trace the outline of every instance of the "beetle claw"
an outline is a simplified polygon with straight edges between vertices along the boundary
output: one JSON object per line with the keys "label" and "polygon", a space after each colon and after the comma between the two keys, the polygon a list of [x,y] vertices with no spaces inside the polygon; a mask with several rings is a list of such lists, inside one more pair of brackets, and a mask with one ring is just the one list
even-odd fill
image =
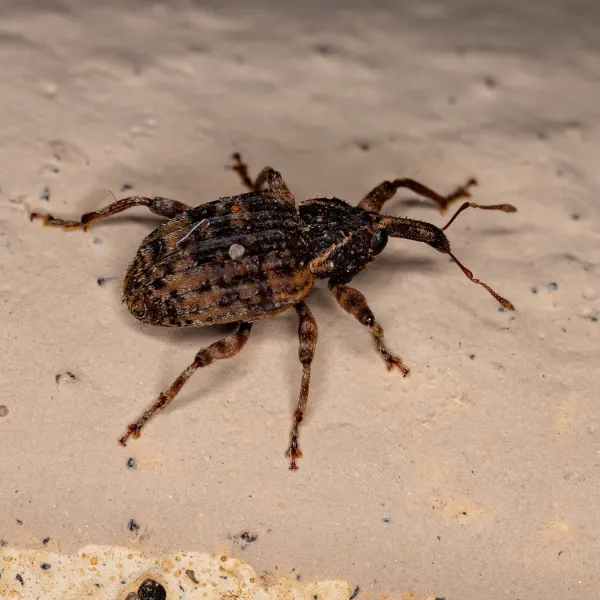
{"label": "beetle claw", "polygon": [[302,457],[302,453],[298,446],[297,440],[292,440],[288,449],[285,453],[286,457],[290,458],[290,465],[289,470],[297,470],[298,468],[296,462],[296,460]]}
{"label": "beetle claw", "polygon": [[128,426],[126,434],[119,439],[119,443],[124,446],[126,446],[126,443],[129,437],[132,436],[135,438],[140,438],[140,433],[141,425],[138,425],[138,423],[135,423]]}

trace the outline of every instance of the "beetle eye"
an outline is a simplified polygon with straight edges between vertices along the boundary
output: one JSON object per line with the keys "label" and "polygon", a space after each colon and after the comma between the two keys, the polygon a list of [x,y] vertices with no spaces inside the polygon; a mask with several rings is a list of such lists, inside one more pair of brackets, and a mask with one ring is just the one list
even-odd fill
{"label": "beetle eye", "polygon": [[388,241],[388,234],[386,228],[379,228],[375,230],[372,241],[371,250],[372,254],[376,255],[382,252],[386,245]]}

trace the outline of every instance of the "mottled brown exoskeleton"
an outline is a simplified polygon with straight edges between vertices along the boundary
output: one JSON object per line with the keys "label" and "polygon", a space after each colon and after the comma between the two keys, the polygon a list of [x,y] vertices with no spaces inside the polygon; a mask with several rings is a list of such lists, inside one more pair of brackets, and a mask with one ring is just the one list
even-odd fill
{"label": "mottled brown exoskeleton", "polygon": [[169,404],[197,369],[237,354],[247,342],[254,321],[273,316],[293,307],[298,314],[299,357],[303,370],[298,404],[294,414],[289,447],[286,452],[293,470],[301,454],[298,443],[298,429],[307,405],[311,367],[317,341],[317,324],[304,300],[317,279],[327,279],[329,288],[342,308],[370,330],[376,349],[389,369],[396,367],[406,377],[408,370],[399,359],[386,349],[383,327],[377,322],[362,293],[347,284],[382,252],[390,237],[404,238],[425,243],[452,258],[470,280],[481,285],[507,310],[514,310],[514,306],[477,278],[453,256],[445,231],[460,212],[469,207],[514,212],[516,208],[507,204],[486,206],[465,202],[445,226],[440,228],[426,222],[379,214],[383,206],[400,188],[406,188],[437,203],[442,213],[450,202],[470,196],[469,188],[476,183],[474,178],[448,196],[442,196],[412,179],[385,180],[364,197],[356,207],[336,198],[315,198],[297,203],[278,171],[266,166],[253,182],[239,154],[233,154],[233,167],[250,192],[220,199],[194,207],[167,198],[134,196],[117,201],[98,211],[84,214],[78,222],[35,213],[30,218],[42,218],[45,224],[68,230],[82,228],[86,231],[93,222],[137,206],[146,206],[152,212],[168,219],[144,239],[125,276],[123,298],[132,314],[144,323],[170,327],[194,327],[224,323],[238,323],[236,332],[200,350],[194,360],[148,410],[132,423],[120,441],[124,445],[132,434],[135,438],[155,412]]}

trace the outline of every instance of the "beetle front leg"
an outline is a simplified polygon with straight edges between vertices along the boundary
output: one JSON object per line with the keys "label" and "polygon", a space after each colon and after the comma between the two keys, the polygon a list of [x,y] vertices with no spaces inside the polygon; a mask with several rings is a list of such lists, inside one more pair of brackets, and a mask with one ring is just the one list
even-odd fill
{"label": "beetle front leg", "polygon": [[428,187],[412,179],[401,178],[393,181],[385,181],[377,186],[362,199],[358,205],[359,207],[371,212],[380,212],[385,202],[393,197],[398,189],[403,188],[409,189],[419,195],[432,200],[437,203],[441,213],[443,214],[450,203],[462,198],[468,198],[472,196],[469,189],[478,183],[474,178],[470,178],[465,184],[456,188],[453,192],[446,196],[441,195]]}
{"label": "beetle front leg", "polygon": [[43,219],[45,226],[59,227],[65,230],[71,230],[81,228],[87,231],[93,222],[97,221],[132,208],[140,206],[146,206],[155,214],[168,218],[172,218],[181,213],[192,208],[185,204],[171,199],[161,197],[151,198],[140,196],[133,196],[113,202],[104,208],[94,212],[87,213],[81,216],[81,221],[67,220],[56,218],[49,214],[45,214],[34,212],[30,214],[30,220],[39,219]]}
{"label": "beetle front leg", "polygon": [[362,324],[370,328],[378,353],[382,356],[388,370],[390,370],[394,367],[398,368],[405,377],[409,372],[409,368],[405,367],[399,358],[391,354],[386,348],[384,342],[384,331],[381,325],[376,321],[373,313],[370,308],[364,295],[359,291],[346,285],[329,280],[328,286],[341,307],[354,317]]}
{"label": "beetle front leg", "polygon": [[290,470],[297,470],[296,460],[302,456],[298,442],[298,429],[299,425],[303,419],[308,400],[311,366],[314,357],[316,345],[318,337],[318,329],[316,321],[310,310],[303,300],[295,305],[299,318],[298,334],[299,338],[299,359],[303,367],[301,386],[298,404],[293,416],[293,424],[291,434],[289,447],[285,455],[291,459],[290,466]]}
{"label": "beetle front leg", "polygon": [[130,436],[139,437],[141,429],[154,413],[168,405],[176,396],[187,381],[198,368],[206,367],[216,361],[233,357],[241,350],[247,341],[253,324],[242,322],[235,333],[218,341],[199,351],[196,355],[194,362],[183,371],[166,393],[161,393],[156,402],[133,423],[129,425],[126,434],[119,440],[122,445],[126,445],[126,441]]}

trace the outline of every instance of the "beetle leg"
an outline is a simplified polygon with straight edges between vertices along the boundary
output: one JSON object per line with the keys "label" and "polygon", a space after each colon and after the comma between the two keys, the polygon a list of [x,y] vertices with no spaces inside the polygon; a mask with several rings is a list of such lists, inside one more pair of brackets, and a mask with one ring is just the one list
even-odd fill
{"label": "beetle leg", "polygon": [[410,190],[421,196],[432,200],[437,203],[441,213],[443,214],[450,203],[462,198],[468,198],[472,196],[469,189],[478,183],[474,178],[469,179],[465,184],[456,188],[453,192],[446,196],[441,195],[424,185],[412,179],[401,178],[393,181],[384,181],[373,189],[362,199],[358,205],[359,207],[371,212],[380,212],[385,202],[393,197],[399,188],[405,188]]}
{"label": "beetle leg", "polygon": [[298,404],[293,416],[293,424],[291,432],[290,445],[285,455],[291,459],[290,466],[291,471],[297,469],[296,460],[302,456],[298,442],[298,427],[303,419],[308,400],[309,387],[311,370],[311,364],[313,360],[318,336],[318,329],[316,321],[310,310],[303,300],[294,305],[299,317],[298,335],[299,337],[299,359],[303,367],[302,379]]}
{"label": "beetle leg", "polygon": [[241,322],[236,333],[215,342],[207,347],[202,349],[196,354],[194,362],[184,370],[165,393],[161,393],[156,402],[133,423],[128,426],[126,434],[119,440],[122,445],[126,445],[126,441],[130,436],[139,437],[141,429],[154,413],[168,405],[176,396],[187,381],[198,368],[205,367],[218,360],[230,358],[236,355],[243,347],[247,341],[252,327],[251,323]]}
{"label": "beetle leg", "polygon": [[398,368],[402,373],[404,377],[409,373],[409,369],[405,367],[399,358],[389,353],[384,344],[384,331],[381,325],[376,321],[364,295],[359,291],[351,287],[329,280],[328,287],[333,294],[341,307],[354,317],[362,324],[368,327],[371,331],[375,344],[377,350],[385,362],[387,369],[390,370],[394,367]]}
{"label": "beetle leg", "polygon": [[231,168],[238,173],[243,185],[252,191],[260,191],[266,183],[268,190],[280,195],[284,199],[294,204],[295,200],[293,196],[279,172],[268,166],[264,167],[254,182],[249,175],[247,164],[243,162],[240,153],[235,152],[232,156],[234,163]]}
{"label": "beetle leg", "polygon": [[67,230],[82,228],[87,231],[93,222],[138,206],[146,206],[155,214],[168,218],[172,218],[181,213],[192,208],[180,202],[166,198],[159,197],[151,198],[140,196],[133,196],[113,202],[104,208],[94,212],[87,213],[82,216],[80,221],[68,220],[53,217],[52,215],[33,212],[30,216],[30,220],[39,219],[43,219],[45,226],[61,227],[62,229]]}

